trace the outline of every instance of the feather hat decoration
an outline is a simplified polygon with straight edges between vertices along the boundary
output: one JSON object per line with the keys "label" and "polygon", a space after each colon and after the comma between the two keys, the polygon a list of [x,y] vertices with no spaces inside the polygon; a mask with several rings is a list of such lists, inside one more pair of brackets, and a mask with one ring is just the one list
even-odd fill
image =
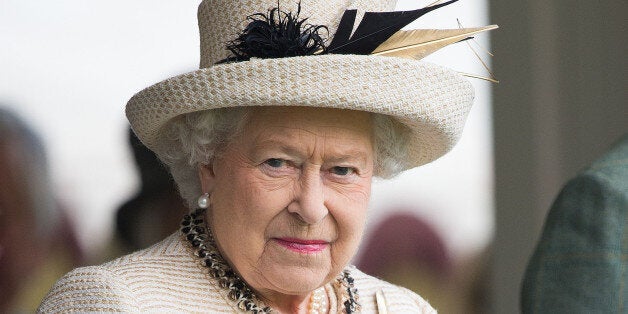
{"label": "feather hat decoration", "polygon": [[362,20],[351,36],[351,33],[354,28],[357,10],[346,10],[341,20],[333,40],[328,47],[328,53],[345,54],[370,54],[381,44],[388,40],[391,36],[406,26],[420,17],[434,10],[458,1],[459,0],[451,0],[444,3],[410,11],[376,12],[366,12]]}
{"label": "feather hat decoration", "polygon": [[451,44],[468,39],[473,35],[498,28],[497,24],[483,27],[454,29],[421,29],[405,31],[399,31],[375,49],[371,54],[378,55],[414,59],[421,59],[434,52]]}
{"label": "feather hat decoration", "polygon": [[307,18],[300,19],[301,5],[299,1],[296,13],[282,11],[279,7],[272,8],[266,13],[256,13],[248,16],[249,23],[236,39],[230,42],[226,46],[233,56],[223,60],[218,63],[250,60],[250,58],[279,58],[310,55],[327,50],[324,44],[328,29],[325,25],[312,25],[307,23]]}
{"label": "feather hat decoration", "polygon": [[[401,29],[422,16],[437,9],[451,4],[459,0],[452,0],[438,4],[442,1],[437,1],[433,4],[420,9],[408,11],[380,12],[366,12],[360,23],[352,34],[357,14],[357,10],[345,10],[333,40],[326,50],[319,52],[334,54],[354,54],[377,55],[419,60],[434,52],[451,44],[471,39],[473,35],[498,28],[497,25],[473,28],[445,29],[421,29],[405,31]],[[496,82],[491,72],[491,78],[462,73],[465,76]],[[485,63],[480,59],[481,63],[486,67]]]}
{"label": "feather hat decoration", "polygon": [[320,32],[329,30],[325,25],[313,25],[306,23],[307,18],[299,19],[302,5],[299,1],[296,14],[282,11],[279,7],[270,9],[267,14],[256,13],[246,17],[250,22],[238,38],[226,45],[233,55],[217,63],[244,61],[254,58],[274,58],[323,54],[331,54],[378,55],[419,60],[436,51],[451,44],[465,40],[476,34],[498,28],[496,25],[474,28],[446,29],[422,29],[406,31],[400,30],[427,13],[458,1],[451,0],[444,3],[431,5],[417,10],[385,12],[366,12],[356,28],[357,9],[345,10],[332,41],[327,47],[324,46],[325,38]]}

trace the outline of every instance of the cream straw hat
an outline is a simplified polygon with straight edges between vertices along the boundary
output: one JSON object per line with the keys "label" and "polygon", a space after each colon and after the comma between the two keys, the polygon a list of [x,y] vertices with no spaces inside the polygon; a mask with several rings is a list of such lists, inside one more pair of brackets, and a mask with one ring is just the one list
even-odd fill
{"label": "cream straw hat", "polygon": [[[144,89],[131,98],[126,107],[126,113],[134,131],[145,145],[160,154],[158,131],[172,119],[183,114],[216,108],[250,106],[303,106],[359,110],[392,116],[408,128],[411,133],[406,164],[411,168],[431,162],[448,152],[459,139],[474,97],[473,87],[464,77],[452,70],[417,60],[375,55],[323,54],[284,58],[262,59],[253,58],[248,61],[215,64],[231,55],[225,44],[232,41],[247,27],[247,16],[257,13],[266,13],[278,4],[277,0],[244,1],[222,0],[203,0],[199,7],[198,14],[201,42],[201,69],[171,78]],[[387,12],[394,9],[396,0],[301,0],[300,19],[307,18],[307,24],[327,26],[330,35],[335,35],[346,9],[357,9],[357,25],[365,12]],[[280,9],[284,12],[297,12],[299,8],[294,0],[281,0]]]}

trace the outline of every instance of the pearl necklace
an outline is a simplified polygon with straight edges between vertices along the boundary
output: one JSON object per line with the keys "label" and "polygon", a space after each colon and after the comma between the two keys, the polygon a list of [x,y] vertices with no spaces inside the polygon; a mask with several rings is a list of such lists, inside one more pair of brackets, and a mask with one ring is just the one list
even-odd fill
{"label": "pearl necklace", "polygon": [[308,314],[327,314],[329,309],[329,305],[327,300],[327,296],[324,286],[313,291],[310,297],[310,302],[308,308]]}
{"label": "pearl necklace", "polygon": [[[236,304],[239,309],[257,314],[272,313],[272,309],[260,300],[246,282],[237,275],[223,258],[218,250],[210,230],[205,226],[204,219],[205,209],[200,208],[188,215],[185,215],[181,223],[181,231],[194,250],[196,256],[202,260],[201,265],[208,268],[211,276],[218,281],[220,287],[229,290],[228,295]],[[334,285],[341,293],[341,300],[343,307],[343,313],[351,314],[360,310],[357,290],[354,286],[354,280],[351,276],[349,269],[345,269],[337,278]],[[312,314],[327,314],[329,306],[324,286],[312,292],[307,311]]]}

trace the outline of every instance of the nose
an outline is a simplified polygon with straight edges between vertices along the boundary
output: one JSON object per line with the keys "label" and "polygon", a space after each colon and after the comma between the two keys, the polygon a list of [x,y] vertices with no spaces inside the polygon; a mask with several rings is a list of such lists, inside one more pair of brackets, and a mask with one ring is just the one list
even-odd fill
{"label": "nose", "polygon": [[303,174],[295,187],[295,195],[292,201],[288,206],[288,211],[298,216],[300,220],[309,225],[317,224],[327,216],[328,210],[325,204],[324,186],[319,170],[304,174]]}

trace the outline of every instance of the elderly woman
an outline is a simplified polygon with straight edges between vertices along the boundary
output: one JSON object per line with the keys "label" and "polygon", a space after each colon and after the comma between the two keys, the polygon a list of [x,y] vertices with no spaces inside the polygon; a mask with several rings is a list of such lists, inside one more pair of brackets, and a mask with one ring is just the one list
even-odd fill
{"label": "elderly woman", "polygon": [[[411,59],[385,55],[399,45],[393,39],[401,28],[420,16],[446,3],[408,12],[391,12],[396,1],[303,0],[300,4],[284,1],[278,9],[276,0],[253,1],[205,0],[200,5],[201,69],[163,81],[138,93],[127,104],[127,115],[137,136],[168,165],[182,195],[192,210],[183,218],[181,230],[157,245],[99,266],[76,269],[60,280],[40,306],[42,312],[69,311],[315,313],[391,312],[396,313],[435,312],[425,300],[408,290],[369,276],[349,265],[363,234],[373,176],[390,177],[400,172],[429,162],[445,154],[457,141],[472,102],[473,89],[457,72],[415,60],[416,56],[438,48],[422,46],[420,51],[410,51]],[[452,43],[468,36],[450,39]],[[379,49],[383,55],[373,55]]]}

